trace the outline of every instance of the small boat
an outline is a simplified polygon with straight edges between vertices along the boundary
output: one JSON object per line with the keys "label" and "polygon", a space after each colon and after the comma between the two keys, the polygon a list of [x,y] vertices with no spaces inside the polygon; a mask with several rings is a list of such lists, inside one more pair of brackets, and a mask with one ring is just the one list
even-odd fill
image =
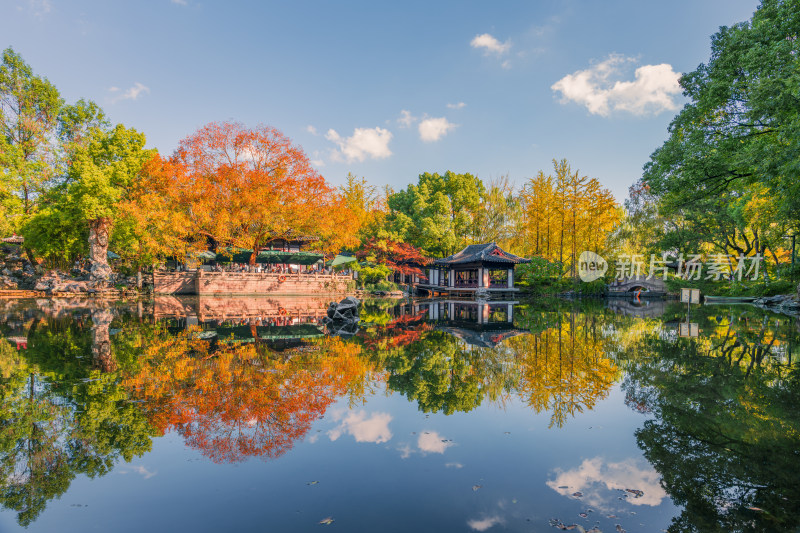
{"label": "small boat", "polygon": [[750,303],[757,299],[757,297],[742,296],[738,297],[712,296],[706,295],[704,298],[704,304],[731,304]]}

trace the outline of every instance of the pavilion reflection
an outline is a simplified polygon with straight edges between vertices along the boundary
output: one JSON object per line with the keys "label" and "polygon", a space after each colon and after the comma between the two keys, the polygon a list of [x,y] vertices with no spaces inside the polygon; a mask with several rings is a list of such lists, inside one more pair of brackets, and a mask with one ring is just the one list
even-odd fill
{"label": "pavilion reflection", "polygon": [[514,309],[518,302],[511,301],[430,300],[432,301],[416,301],[409,304],[397,306],[392,310],[395,317],[415,316],[419,321],[432,325],[434,329],[446,332],[472,346],[488,348],[495,347],[507,339],[528,332],[514,326]]}

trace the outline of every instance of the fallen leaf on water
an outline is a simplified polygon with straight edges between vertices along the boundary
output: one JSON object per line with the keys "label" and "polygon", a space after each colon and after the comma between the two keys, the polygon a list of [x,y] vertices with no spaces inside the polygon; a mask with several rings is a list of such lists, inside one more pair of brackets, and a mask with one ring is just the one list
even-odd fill
{"label": "fallen leaf on water", "polygon": [[588,514],[584,512],[581,512],[580,514],[579,512],[579,516],[584,517],[582,518],[587,518],[588,516]]}
{"label": "fallen leaf on water", "polygon": [[578,498],[583,496],[583,493],[579,491],[572,493],[572,496]]}
{"label": "fallen leaf on water", "polygon": [[643,497],[644,493],[644,492],[640,490],[636,489],[626,489],[625,488],[626,492],[633,494],[635,498]]}
{"label": "fallen leaf on water", "polygon": [[618,516],[611,514],[612,515],[607,515],[607,518],[611,519],[615,519],[619,517]]}
{"label": "fallen leaf on water", "polygon": [[617,524],[616,527],[616,531],[619,533],[626,533],[626,531],[621,525]]}
{"label": "fallen leaf on water", "polygon": [[755,511],[759,511],[759,512],[763,511],[763,509],[756,507],[747,507],[747,509]]}
{"label": "fallen leaf on water", "polygon": [[314,485],[319,483],[319,481],[315,480],[313,481],[305,483],[308,485]]}
{"label": "fallen leaf on water", "polygon": [[562,489],[567,489],[570,487],[566,486],[560,486],[557,488]]}
{"label": "fallen leaf on water", "polygon": [[334,522],[334,519],[331,517],[327,517],[319,522],[319,524],[325,525],[329,525]]}
{"label": "fallen leaf on water", "polygon": [[477,484],[472,487],[473,492],[474,491],[476,491],[481,488],[482,488],[482,485],[477,485]]}

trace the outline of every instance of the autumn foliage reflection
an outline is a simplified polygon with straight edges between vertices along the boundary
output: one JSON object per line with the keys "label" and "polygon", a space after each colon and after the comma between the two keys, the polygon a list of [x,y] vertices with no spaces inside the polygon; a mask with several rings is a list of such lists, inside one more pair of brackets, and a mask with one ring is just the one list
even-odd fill
{"label": "autumn foliage reflection", "polygon": [[192,446],[216,462],[237,462],[253,456],[276,458],[292,448],[293,444],[307,433],[313,422],[321,416],[332,402],[348,393],[357,397],[363,393],[365,381],[369,379],[370,369],[359,355],[359,346],[328,338],[298,351],[278,355],[250,344],[216,346],[189,331],[176,337],[164,338],[152,343],[144,350],[144,361],[138,373],[127,380],[125,384],[134,390],[152,424],[161,432],[176,431]]}
{"label": "autumn foliage reflection", "polygon": [[548,410],[552,412],[550,425],[563,426],[567,419],[586,408],[591,410],[598,401],[606,397],[619,372],[613,361],[605,355],[604,336],[600,333],[598,324],[586,314],[572,313],[558,314],[556,323],[531,336],[514,337],[506,341],[518,365],[519,376],[518,395],[537,412]]}

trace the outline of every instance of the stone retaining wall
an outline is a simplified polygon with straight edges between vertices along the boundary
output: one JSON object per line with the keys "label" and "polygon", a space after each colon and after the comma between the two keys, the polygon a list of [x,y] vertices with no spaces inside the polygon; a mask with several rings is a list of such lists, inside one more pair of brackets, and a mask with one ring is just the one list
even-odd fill
{"label": "stone retaining wall", "polygon": [[196,285],[195,281],[197,276],[197,272],[172,272],[168,273],[158,272],[153,273],[154,287],[154,292],[164,294],[196,294]]}
{"label": "stone retaining wall", "polygon": [[248,294],[257,295],[262,294],[281,295],[328,294],[340,294],[355,290],[355,282],[351,277],[325,274],[288,274],[232,272],[208,272],[203,270],[194,272],[154,273],[154,289],[157,294],[197,294],[201,295],[228,294]]}

